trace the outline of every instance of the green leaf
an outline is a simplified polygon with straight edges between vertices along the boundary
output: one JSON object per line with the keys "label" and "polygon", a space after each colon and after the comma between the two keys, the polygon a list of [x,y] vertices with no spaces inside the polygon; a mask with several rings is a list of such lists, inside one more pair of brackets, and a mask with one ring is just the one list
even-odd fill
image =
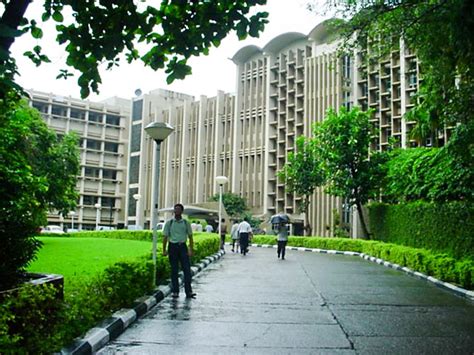
{"label": "green leaf", "polygon": [[55,11],[52,16],[53,20],[57,22],[63,22],[64,18],[61,12],[57,11]]}
{"label": "green leaf", "polygon": [[34,39],[39,39],[43,37],[43,31],[38,27],[32,27],[31,29],[31,33]]}

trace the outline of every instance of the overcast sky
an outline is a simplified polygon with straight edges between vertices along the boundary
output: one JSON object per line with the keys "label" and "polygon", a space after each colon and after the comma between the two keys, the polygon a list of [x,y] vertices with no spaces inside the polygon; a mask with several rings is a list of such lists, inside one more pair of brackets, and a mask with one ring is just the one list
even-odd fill
{"label": "overcast sky", "polygon": [[[176,81],[171,85],[167,85],[164,70],[156,71],[144,67],[140,61],[136,61],[131,64],[122,63],[121,67],[116,67],[111,71],[106,71],[104,66],[101,71],[102,83],[99,88],[100,95],[92,94],[88,98],[93,101],[97,101],[114,96],[129,98],[133,96],[136,89],[140,89],[145,93],[157,88],[161,88],[181,92],[199,97],[198,95],[215,96],[218,90],[229,92],[235,92],[235,66],[230,59],[240,48],[252,44],[262,47],[269,41],[280,34],[287,32],[300,32],[306,35],[324,18],[306,10],[307,0],[267,0],[267,5],[258,7],[259,11],[269,11],[269,23],[260,38],[249,38],[244,41],[238,41],[234,33],[229,34],[222,42],[220,48],[213,48],[208,56],[202,55],[189,61],[193,74],[185,79]],[[60,69],[65,67],[64,63],[66,56],[65,52],[54,40],[54,31],[50,30],[45,26],[41,26],[46,35],[38,42],[29,36],[20,37],[14,44],[12,48],[21,75],[17,81],[26,89],[31,89],[65,96],[80,97],[80,92],[77,82],[77,77],[59,80],[55,79]],[[21,54],[27,50],[31,50],[35,44],[40,44],[53,63],[43,64],[38,68]],[[29,18],[33,17],[40,18],[42,1],[33,1],[26,14]]]}

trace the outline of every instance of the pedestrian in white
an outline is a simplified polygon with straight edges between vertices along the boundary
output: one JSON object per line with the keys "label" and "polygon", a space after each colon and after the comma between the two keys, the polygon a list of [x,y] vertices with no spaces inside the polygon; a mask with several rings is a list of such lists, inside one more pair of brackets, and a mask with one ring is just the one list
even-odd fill
{"label": "pedestrian in white", "polygon": [[241,253],[245,256],[248,251],[249,240],[251,239],[252,235],[252,229],[249,223],[248,224],[248,219],[246,216],[243,221],[239,224],[238,230],[240,242],[240,249]]}
{"label": "pedestrian in white", "polygon": [[214,229],[213,229],[212,225],[208,224],[207,224],[205,228],[206,232],[208,233],[212,233]]}

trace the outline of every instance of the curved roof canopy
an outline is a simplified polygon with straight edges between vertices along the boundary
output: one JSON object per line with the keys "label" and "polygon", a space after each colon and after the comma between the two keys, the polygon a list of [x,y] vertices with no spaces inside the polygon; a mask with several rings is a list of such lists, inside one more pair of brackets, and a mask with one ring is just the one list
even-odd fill
{"label": "curved roof canopy", "polygon": [[248,59],[257,54],[261,54],[263,50],[259,47],[254,45],[249,45],[244,47],[237,51],[231,59],[235,64],[240,64],[246,62]]}
{"label": "curved roof canopy", "polygon": [[332,42],[337,36],[337,30],[335,26],[343,20],[335,19],[329,19],[324,21],[319,24],[308,34],[308,38],[313,41],[317,44],[328,43]]}
{"label": "curved roof canopy", "polygon": [[289,32],[279,35],[268,42],[263,48],[263,53],[271,53],[275,54],[279,52],[284,48],[299,40],[308,38],[307,36],[301,33],[297,32]]}

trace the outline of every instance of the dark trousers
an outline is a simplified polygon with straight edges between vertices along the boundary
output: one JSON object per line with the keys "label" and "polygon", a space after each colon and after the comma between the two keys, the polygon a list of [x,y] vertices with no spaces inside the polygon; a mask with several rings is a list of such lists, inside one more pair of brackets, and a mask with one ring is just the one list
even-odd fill
{"label": "dark trousers", "polygon": [[277,253],[279,257],[281,255],[283,259],[285,256],[285,250],[287,242],[288,241],[280,241],[276,242],[278,243]]}
{"label": "dark trousers", "polygon": [[240,233],[239,238],[240,236],[240,245],[241,253],[245,255],[247,251],[249,242],[249,233]]}
{"label": "dark trousers", "polygon": [[171,268],[171,292],[175,293],[179,293],[179,283],[178,279],[179,269],[179,264],[181,264],[181,268],[183,272],[184,276],[184,286],[186,295],[191,294],[192,295],[190,262],[188,254],[188,250],[185,243],[169,243],[169,260]]}
{"label": "dark trousers", "polygon": [[227,235],[223,234],[221,236],[221,242],[220,247],[223,251],[224,250],[225,240],[225,236]]}

